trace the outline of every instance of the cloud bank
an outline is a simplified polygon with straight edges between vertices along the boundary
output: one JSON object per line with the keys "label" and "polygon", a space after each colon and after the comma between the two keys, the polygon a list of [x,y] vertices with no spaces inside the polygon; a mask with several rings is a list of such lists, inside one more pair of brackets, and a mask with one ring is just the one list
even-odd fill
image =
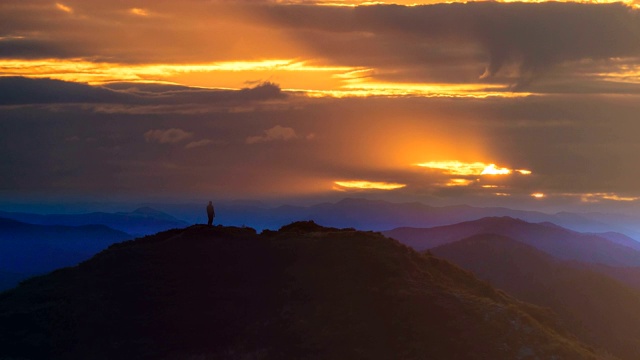
{"label": "cloud bank", "polygon": [[[435,67],[444,71],[474,67],[485,65],[485,77],[503,76],[512,78],[521,86],[559,64],[584,60],[600,60],[640,56],[640,12],[622,4],[536,3],[517,3],[472,2],[464,4],[455,3],[408,7],[391,5],[364,6],[353,8],[339,8],[302,6],[270,7],[269,14],[274,23],[295,30],[300,42],[313,46],[318,55],[335,62],[392,70],[411,70],[413,75],[420,74],[427,76],[429,72],[421,72],[419,67]],[[514,74],[507,73],[510,67],[516,70]],[[451,70],[447,64],[459,64]]]}

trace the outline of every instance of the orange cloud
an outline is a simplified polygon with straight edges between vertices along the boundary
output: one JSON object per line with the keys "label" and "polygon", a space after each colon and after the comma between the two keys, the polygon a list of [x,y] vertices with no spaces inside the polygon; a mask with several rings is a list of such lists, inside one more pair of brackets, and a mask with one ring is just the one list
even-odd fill
{"label": "orange cloud", "polygon": [[130,8],[130,13],[139,16],[149,16],[149,12],[145,9],[139,8],[132,8],[131,10]]}
{"label": "orange cloud", "polygon": [[60,3],[56,3],[56,8],[64,12],[69,13],[73,13],[73,9],[70,7]]}
{"label": "orange cloud", "polygon": [[349,180],[345,181],[337,181],[333,182],[340,188],[333,188],[337,190],[352,189],[362,189],[385,190],[393,190],[402,188],[406,187],[406,184],[395,183],[383,182],[375,182],[363,180]]}
{"label": "orange cloud", "polygon": [[475,182],[474,180],[464,179],[450,179],[446,186],[452,187],[455,186],[468,186],[474,183]]}
{"label": "orange cloud", "polygon": [[[416,164],[418,166],[441,171],[446,174],[453,175],[473,176],[482,175],[509,175],[514,171],[503,167],[497,167],[494,163],[488,164],[481,162],[475,162],[471,163],[458,161],[431,161],[433,162],[428,162]],[[524,175],[528,175],[532,172],[528,170],[515,170],[517,172]]]}
{"label": "orange cloud", "polygon": [[581,194],[579,195],[582,201],[588,203],[594,203],[599,202],[603,200],[617,201],[628,202],[640,200],[640,197],[628,196],[622,196],[615,193],[587,193],[585,194]]}

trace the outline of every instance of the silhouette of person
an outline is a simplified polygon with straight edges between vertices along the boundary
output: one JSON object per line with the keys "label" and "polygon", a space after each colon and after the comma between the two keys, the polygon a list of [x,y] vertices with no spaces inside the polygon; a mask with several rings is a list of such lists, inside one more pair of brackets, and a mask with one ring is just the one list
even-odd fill
{"label": "silhouette of person", "polygon": [[213,220],[214,216],[215,218],[215,213],[214,208],[211,201],[210,200],[206,208],[207,209],[208,221],[208,226],[212,226]]}

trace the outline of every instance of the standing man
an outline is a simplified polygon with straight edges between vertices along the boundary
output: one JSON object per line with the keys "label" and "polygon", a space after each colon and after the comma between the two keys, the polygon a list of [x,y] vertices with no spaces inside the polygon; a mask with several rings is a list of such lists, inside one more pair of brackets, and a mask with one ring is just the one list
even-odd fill
{"label": "standing man", "polygon": [[206,208],[207,209],[208,221],[208,226],[212,226],[213,220],[214,216],[215,218],[215,213],[214,208],[211,201],[210,200]]}

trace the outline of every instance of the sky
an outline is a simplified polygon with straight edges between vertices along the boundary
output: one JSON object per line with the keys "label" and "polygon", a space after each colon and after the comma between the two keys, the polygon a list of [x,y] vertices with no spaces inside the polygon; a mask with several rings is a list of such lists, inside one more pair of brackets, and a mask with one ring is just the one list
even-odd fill
{"label": "sky", "polygon": [[640,198],[640,2],[573,2],[303,1],[148,0],[130,1],[67,0],[2,0],[0,10],[0,202],[45,199],[211,199],[216,200],[253,199],[280,203],[360,197],[443,205],[462,204],[536,209],[637,212]]}

